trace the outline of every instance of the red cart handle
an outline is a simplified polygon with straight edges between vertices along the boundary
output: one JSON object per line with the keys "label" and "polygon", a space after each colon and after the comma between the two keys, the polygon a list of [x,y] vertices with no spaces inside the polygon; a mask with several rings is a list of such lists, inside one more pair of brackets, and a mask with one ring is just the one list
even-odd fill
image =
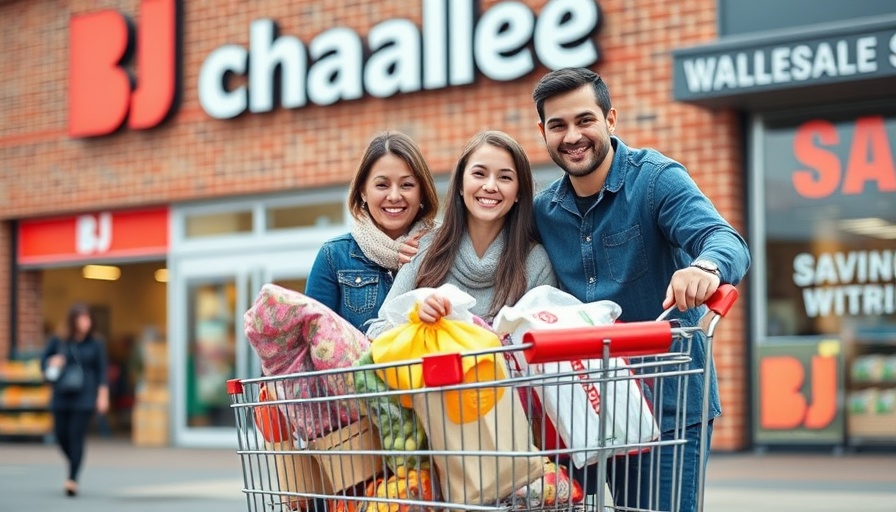
{"label": "red cart handle", "polygon": [[739,295],[737,290],[732,284],[722,284],[710,298],[705,303],[709,309],[718,315],[724,317],[736,301]]}
{"label": "red cart handle", "polygon": [[[611,357],[629,357],[663,353],[670,349],[672,341],[672,324],[667,321],[643,321],[599,326],[594,326],[553,330],[538,330],[525,333],[523,337],[523,343],[531,345],[523,351],[527,361],[531,364],[584,358],[601,357],[603,350],[603,340],[611,340],[609,347]],[[738,297],[738,293],[735,287],[729,284],[724,284],[705,302],[709,309],[721,316],[726,315]]]}
{"label": "red cart handle", "polygon": [[532,344],[523,351],[527,361],[532,364],[586,358],[601,357],[603,349],[603,341],[610,339],[610,353],[612,357],[655,354],[668,351],[672,342],[672,327],[670,322],[662,321],[644,321],[609,325],[550,330],[527,331],[523,337],[523,344]]}

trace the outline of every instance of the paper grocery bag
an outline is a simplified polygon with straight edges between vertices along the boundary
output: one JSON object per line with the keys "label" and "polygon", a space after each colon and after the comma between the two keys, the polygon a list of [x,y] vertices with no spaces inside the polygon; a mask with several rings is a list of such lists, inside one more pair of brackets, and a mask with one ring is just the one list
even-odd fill
{"label": "paper grocery bag", "polygon": [[[272,491],[283,493],[301,493],[332,494],[332,489],[329,483],[324,478],[321,468],[316,459],[310,454],[297,451],[292,442],[288,441],[278,442],[266,442],[264,444],[266,450],[293,452],[281,454],[266,454],[266,467],[271,479]],[[285,494],[278,496],[278,502],[284,506],[284,510],[290,509],[294,510],[299,507],[303,508],[309,499]]]}
{"label": "paper grocery bag", "polygon": [[330,489],[340,491],[378,475],[384,469],[382,458],[376,455],[343,455],[339,453],[346,450],[361,451],[382,451],[380,435],[370,418],[364,416],[362,419],[320,438],[311,441],[308,446],[314,450],[323,450],[328,453],[313,455],[325,478],[325,482]]}
{"label": "paper grocery bag", "polygon": [[[450,451],[457,455],[431,455],[438,472],[438,478],[443,500],[447,503],[470,504],[492,504],[510,496],[515,490],[542,476],[544,469],[544,458],[536,455],[526,456],[536,450],[531,441],[531,429],[517,393],[513,388],[507,388],[492,410],[471,422],[457,423],[450,421],[447,409],[452,402],[445,397],[453,391],[439,391],[433,390],[414,395],[414,407],[430,441],[430,448],[434,451]],[[503,452],[509,454],[504,456],[482,455],[484,451]],[[490,389],[492,397],[499,395]]]}

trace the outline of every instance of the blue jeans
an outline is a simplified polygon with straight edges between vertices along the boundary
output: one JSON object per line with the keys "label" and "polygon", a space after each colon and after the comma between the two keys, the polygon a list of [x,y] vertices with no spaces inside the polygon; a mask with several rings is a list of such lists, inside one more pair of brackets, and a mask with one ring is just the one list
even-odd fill
{"label": "blue jeans", "polygon": [[[699,459],[700,423],[685,427],[684,437],[687,443],[680,445],[656,447],[642,454],[616,457],[610,460],[607,469],[607,480],[614,497],[616,507],[630,507],[664,511],[695,512],[699,501]],[[572,475],[582,486],[585,493],[589,495],[597,494],[597,468],[595,464],[582,469],[570,468]],[[714,421],[710,420],[707,426],[707,435],[703,463],[705,467],[708,460]],[[682,438],[681,432],[670,431],[662,433],[662,440],[667,441]],[[680,486],[680,494],[675,501],[679,504],[673,508],[673,490]]]}

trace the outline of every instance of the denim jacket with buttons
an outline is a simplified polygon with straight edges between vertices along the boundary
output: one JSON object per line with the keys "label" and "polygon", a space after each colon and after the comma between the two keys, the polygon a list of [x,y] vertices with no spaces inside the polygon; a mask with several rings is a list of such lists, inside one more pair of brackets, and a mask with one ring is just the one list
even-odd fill
{"label": "denim jacket with buttons", "polygon": [[[615,302],[622,307],[621,322],[655,320],[662,311],[662,304],[673,273],[698,259],[709,260],[718,264],[722,282],[737,285],[750,265],[750,255],[745,241],[721,216],[707,197],[700,191],[683,166],[654,150],[630,148],[613,136],[614,157],[605,183],[594,204],[582,215],[576,205],[575,194],[568,176],[563,176],[535,197],[535,217],[538,230],[551,261],[561,288],[585,302],[607,299]],[[689,377],[685,422],[689,425],[700,422],[702,398],[703,373]],[[680,411],[676,402],[677,386],[669,386],[675,379],[667,378],[663,390],[663,412],[659,418],[663,432],[674,428],[674,414]],[[714,418],[721,413],[716,376],[712,366],[709,371],[710,392],[709,417]],[[695,326],[707,309],[703,306],[683,313],[675,309],[669,317],[679,319],[682,325]],[[692,368],[704,368],[705,336],[695,336],[691,349]]]}
{"label": "denim jacket with buttons", "polygon": [[327,306],[361,331],[366,331],[365,323],[376,318],[379,310],[393,283],[393,272],[380,266],[365,256],[360,247],[351,234],[347,233],[326,242],[319,251],[306,282],[305,294],[317,300]]}

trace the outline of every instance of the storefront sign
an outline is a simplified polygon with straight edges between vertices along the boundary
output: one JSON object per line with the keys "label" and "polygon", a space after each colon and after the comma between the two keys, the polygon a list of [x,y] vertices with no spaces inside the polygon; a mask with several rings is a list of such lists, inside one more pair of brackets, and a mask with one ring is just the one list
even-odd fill
{"label": "storefront sign", "polygon": [[[792,137],[793,155],[798,165],[790,174],[792,189],[791,197],[803,204],[820,208],[836,198],[864,200],[872,204],[885,195],[896,192],[896,164],[893,159],[893,147],[896,140],[896,120],[879,115],[858,117],[854,121],[837,123],[824,119],[812,119],[800,124]],[[794,255],[792,260],[793,284],[801,291],[806,318],[890,315],[896,312],[896,250],[888,249],[887,239],[896,241],[896,224],[893,219],[864,214],[858,208],[844,208],[845,218],[836,220],[836,228],[845,233],[880,241],[875,249],[860,249],[844,246],[839,250],[802,251]]]}
{"label": "storefront sign", "polygon": [[844,385],[841,355],[841,341],[836,339],[810,339],[803,338],[777,339],[774,344],[761,344],[757,346],[758,360],[755,378],[759,391],[755,403],[754,439],[757,444],[789,443],[838,444],[843,441],[844,431],[843,406],[839,398]]}
{"label": "storefront sign", "polygon": [[[366,93],[378,97],[473,84],[476,69],[490,79],[497,81],[511,81],[534,71],[538,62],[551,69],[591,65],[598,61],[598,53],[592,37],[599,25],[599,10],[595,0],[549,0],[537,16],[523,3],[512,1],[498,2],[475,19],[476,0],[421,0],[423,11],[422,28],[406,19],[389,19],[374,25],[367,34],[366,45],[358,33],[347,27],[334,27],[315,36],[307,45],[294,35],[278,35],[275,21],[266,18],[253,21],[249,26],[249,48],[234,44],[222,45],[207,56],[200,70],[198,93],[201,106],[210,116],[221,119],[232,118],[248,110],[254,114],[275,109],[275,90],[279,90],[279,103],[285,108],[300,108],[308,104],[329,105],[338,101],[358,99]],[[225,78],[230,75],[247,76],[247,85],[228,89]],[[279,72],[280,83],[273,83]]]}
{"label": "storefront sign", "polygon": [[758,38],[751,45],[741,41],[729,43],[722,42],[697,48],[677,51],[674,56],[674,98],[680,101],[690,101],[707,98],[784,89],[802,86],[846,82],[896,76],[896,27],[888,26],[883,29],[808,37],[778,37],[779,42],[768,42],[769,38]]}
{"label": "storefront sign", "polygon": [[891,315],[896,313],[896,285],[893,280],[896,273],[896,251],[882,250],[861,250],[857,251],[814,254],[800,253],[793,260],[793,283],[801,288],[806,315],[810,318],[829,316],[864,316]]}
{"label": "storefront sign", "polygon": [[164,256],[168,249],[168,208],[158,208],[143,210],[93,213],[69,217],[22,221],[19,225],[19,239],[17,260],[20,265],[40,265],[45,264],[153,256]]}
{"label": "storefront sign", "polygon": [[[537,16],[522,2],[506,1],[495,4],[476,17],[477,0],[422,0],[423,18],[421,27],[406,19],[389,19],[372,26],[365,40],[351,28],[335,27],[318,34],[307,44],[293,35],[279,35],[275,20],[259,18],[250,24],[248,48],[234,43],[221,46],[208,54],[199,71],[198,95],[202,107],[212,118],[229,119],[247,111],[255,113],[272,111],[278,104],[285,108],[300,108],[308,104],[327,105],[368,95],[378,97],[473,84],[476,71],[495,81],[511,81],[534,71],[538,63],[552,69],[593,65],[599,58],[593,35],[599,27],[600,15],[597,0],[549,0]],[[72,138],[112,134],[126,123],[130,129],[147,129],[158,125],[173,112],[178,91],[178,28],[180,3],[176,0],[140,0],[139,24],[134,24],[121,12],[109,9],[73,16],[70,25],[69,107],[68,133]],[[232,75],[245,76],[248,84],[229,89],[227,78]],[[130,50],[136,46],[135,74],[129,70]]]}
{"label": "storefront sign", "polygon": [[[73,16],[70,22],[70,48],[68,98],[68,134],[72,137],[90,137],[113,133],[127,121],[128,127],[137,130],[155,127],[173,111],[177,89],[177,15],[179,6],[177,0],[140,0],[139,23],[135,24],[122,13],[109,9]],[[136,79],[128,69],[130,52],[136,46],[135,63]]]}
{"label": "storefront sign", "polygon": [[794,157],[807,168],[795,170],[792,174],[793,186],[798,194],[809,199],[824,199],[837,192],[847,195],[861,194],[867,187],[882,193],[896,192],[896,163],[893,158],[893,148],[896,141],[896,122],[888,133],[887,122],[883,116],[867,116],[856,119],[852,126],[839,130],[834,123],[821,119],[808,121],[797,128],[793,143]]}

